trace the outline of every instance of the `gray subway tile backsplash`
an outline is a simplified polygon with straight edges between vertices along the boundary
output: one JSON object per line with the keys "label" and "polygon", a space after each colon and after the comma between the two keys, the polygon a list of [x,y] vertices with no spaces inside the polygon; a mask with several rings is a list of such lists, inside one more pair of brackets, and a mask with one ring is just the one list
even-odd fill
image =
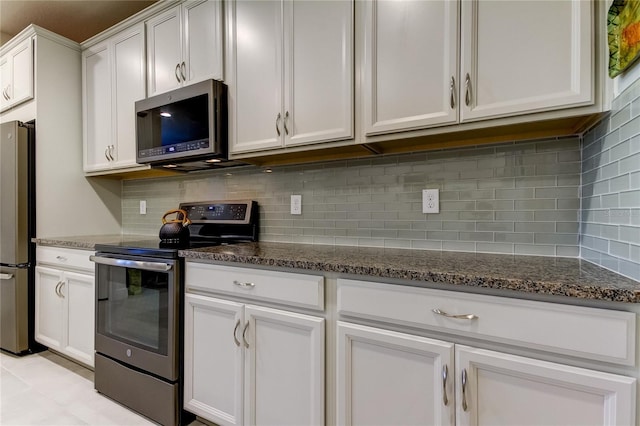
{"label": "gray subway tile backsplash", "polygon": [[[126,233],[156,234],[164,211],[174,208],[182,201],[243,198],[256,199],[261,207],[261,241],[267,241],[411,248],[418,249],[468,251],[514,254],[566,255],[577,252],[580,168],[580,138],[571,137],[428,152],[383,156],[378,158],[349,160],[290,166],[271,167],[273,173],[263,173],[261,168],[251,166],[165,178],[123,181],[123,226]],[[421,189],[436,188],[440,190],[440,214],[422,214]],[[554,233],[558,222],[564,223],[563,237],[549,243],[547,236],[542,247],[537,247],[537,233]],[[290,194],[302,194],[302,216],[289,215]],[[147,201],[147,216],[138,215],[138,202],[141,198]]]}
{"label": "gray subway tile backsplash", "polygon": [[595,263],[640,281],[640,259],[632,257],[632,253],[640,252],[640,220],[634,223],[634,211],[640,210],[640,182],[635,182],[635,176],[640,174],[640,143],[636,143],[640,133],[640,116],[634,112],[640,100],[640,79],[613,101],[613,109],[610,115],[584,135],[582,143],[582,172],[581,245],[581,257]]}
{"label": "gray subway tile backsplash", "polygon": [[[580,257],[640,280],[640,96],[640,83],[636,81],[635,89],[614,101],[614,111],[583,136],[491,145],[298,165],[272,167],[272,174],[253,166],[155,179],[123,181],[123,228],[125,233],[157,235],[162,214],[183,201],[250,198],[260,203],[261,241],[481,252],[531,255]],[[436,188],[440,190],[440,214],[422,214],[421,189]],[[291,194],[302,194],[302,216],[291,216],[288,210]],[[138,215],[138,201],[147,200],[147,215]]]}

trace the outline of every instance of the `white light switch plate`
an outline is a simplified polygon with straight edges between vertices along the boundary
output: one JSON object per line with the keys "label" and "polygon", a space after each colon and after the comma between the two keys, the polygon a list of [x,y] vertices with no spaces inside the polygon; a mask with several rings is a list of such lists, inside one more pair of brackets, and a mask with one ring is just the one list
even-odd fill
{"label": "white light switch plate", "polygon": [[290,212],[293,215],[301,215],[301,208],[302,210],[301,201],[301,195],[291,195],[291,199]]}
{"label": "white light switch plate", "polygon": [[423,189],[422,194],[423,213],[439,213],[439,189]]}
{"label": "white light switch plate", "polygon": [[146,200],[140,200],[139,207],[139,211],[140,215],[145,215],[146,213],[147,207]]}

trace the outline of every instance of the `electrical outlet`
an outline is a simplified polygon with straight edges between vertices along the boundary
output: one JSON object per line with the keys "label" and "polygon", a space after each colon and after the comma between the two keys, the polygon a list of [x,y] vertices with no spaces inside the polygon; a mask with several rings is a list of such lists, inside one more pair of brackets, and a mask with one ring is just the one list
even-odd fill
{"label": "electrical outlet", "polygon": [[422,193],[422,197],[423,213],[439,213],[439,189],[423,189]]}
{"label": "electrical outlet", "polygon": [[139,211],[140,215],[145,215],[147,210],[147,207],[146,200],[140,200],[139,205]]}
{"label": "electrical outlet", "polygon": [[301,195],[291,195],[291,199],[290,212],[293,215],[301,215],[302,211],[302,204]]}

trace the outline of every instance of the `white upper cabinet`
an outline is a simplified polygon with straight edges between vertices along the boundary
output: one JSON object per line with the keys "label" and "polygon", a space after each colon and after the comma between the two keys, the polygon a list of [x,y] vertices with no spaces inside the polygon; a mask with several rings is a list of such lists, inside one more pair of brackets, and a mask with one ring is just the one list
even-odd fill
{"label": "white upper cabinet", "polygon": [[151,18],[147,22],[148,93],[150,96],[171,90],[184,85],[198,82],[207,79],[223,80],[222,53],[222,13],[220,0],[191,0]]}
{"label": "white upper cabinet", "polygon": [[34,97],[33,80],[33,40],[30,36],[29,38],[20,43],[0,58],[0,87],[2,91],[0,98],[0,111],[4,111],[17,105]]}
{"label": "white upper cabinet", "polygon": [[363,113],[365,135],[372,135],[440,126],[484,119],[505,117],[591,105],[595,102],[593,31],[593,2],[574,0],[552,2],[527,0],[510,2],[491,0],[439,1],[401,1],[382,0],[374,2],[362,2],[362,14],[364,18],[363,69]]}
{"label": "white upper cabinet", "polygon": [[529,113],[592,104],[594,100],[593,51],[593,2],[578,0],[554,1],[512,1],[477,0],[462,2],[462,26],[460,88],[462,121]]}
{"label": "white upper cabinet", "polygon": [[458,17],[458,3],[454,1],[386,1],[362,2],[365,14],[364,80],[363,84],[365,125],[365,133],[371,134],[446,124],[457,123],[456,93],[451,86],[457,77],[458,61],[457,47],[459,42]]}
{"label": "white upper cabinet", "polygon": [[83,51],[82,59],[83,67],[83,109],[84,171],[90,173],[135,168],[149,168],[136,164],[135,115],[135,102],[145,97],[145,53],[144,24],[138,24],[127,29],[106,40]]}
{"label": "white upper cabinet", "polygon": [[353,1],[238,1],[227,3],[230,9],[229,30],[230,45],[228,60],[231,72],[230,93],[231,152],[237,153],[347,139],[353,138]]}

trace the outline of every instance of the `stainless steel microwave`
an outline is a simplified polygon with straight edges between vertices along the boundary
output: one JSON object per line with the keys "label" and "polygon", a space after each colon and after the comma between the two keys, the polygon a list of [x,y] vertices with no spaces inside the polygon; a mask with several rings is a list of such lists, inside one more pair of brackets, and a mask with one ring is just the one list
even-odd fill
{"label": "stainless steel microwave", "polygon": [[168,167],[180,169],[181,165],[188,163],[196,166],[201,163],[201,169],[219,162],[227,160],[227,86],[218,80],[207,80],[135,102],[136,122],[137,163]]}

